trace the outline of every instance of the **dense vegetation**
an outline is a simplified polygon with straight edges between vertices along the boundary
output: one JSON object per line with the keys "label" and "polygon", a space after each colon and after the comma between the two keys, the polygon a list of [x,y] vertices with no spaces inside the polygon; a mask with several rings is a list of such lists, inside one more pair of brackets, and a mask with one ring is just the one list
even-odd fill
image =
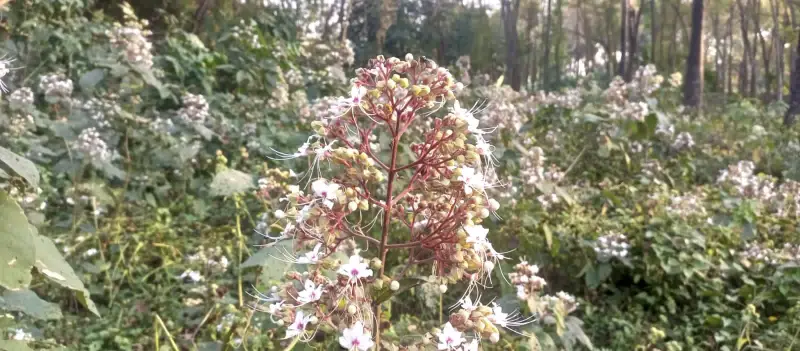
{"label": "dense vegetation", "polygon": [[[497,6],[445,0],[251,2],[247,1],[104,2],[87,0],[14,0],[3,7],[0,124],[0,350],[270,350],[274,349],[489,350],[791,350],[800,348],[800,137],[790,118],[800,102],[800,69],[790,69],[795,3],[757,1],[680,2],[665,4],[606,1],[500,1]],[[773,29],[748,33],[750,23],[760,29],[760,11],[770,10]],[[720,54],[702,55],[703,45]]]}

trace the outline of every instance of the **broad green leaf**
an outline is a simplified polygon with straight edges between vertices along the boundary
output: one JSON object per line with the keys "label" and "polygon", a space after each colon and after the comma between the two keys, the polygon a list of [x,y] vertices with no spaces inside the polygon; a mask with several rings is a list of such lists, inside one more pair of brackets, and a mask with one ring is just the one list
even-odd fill
{"label": "broad green leaf", "polygon": [[262,267],[261,276],[262,281],[267,282],[279,279],[295,265],[290,262],[285,262],[287,255],[293,257],[292,240],[284,240],[264,247],[249,258],[242,264],[241,268]]}
{"label": "broad green leaf", "polygon": [[52,281],[61,286],[72,290],[76,292],[78,299],[84,306],[96,315],[100,316],[96,307],[89,297],[89,293],[82,282],[71,267],[65,260],[53,242],[49,238],[39,235],[35,235],[34,240],[36,247],[36,261],[35,266],[39,271]]}
{"label": "broad green leaf", "polygon": [[0,299],[0,309],[11,311],[21,312],[36,319],[45,320],[53,320],[62,318],[62,314],[58,305],[45,301],[40,298],[31,290],[23,289],[25,290],[9,290],[5,291]]}
{"label": "broad green leaf", "polygon": [[0,351],[35,351],[28,346],[26,342],[22,341],[12,340],[0,340]]}
{"label": "broad green leaf", "polygon": [[548,247],[548,249],[552,249],[552,233],[548,225],[546,224],[543,225],[543,230],[545,235],[546,243]]}
{"label": "broad green leaf", "polygon": [[104,78],[105,74],[104,70],[99,68],[88,72],[81,76],[79,80],[79,84],[82,90],[86,91],[90,91]]}
{"label": "broad green leaf", "polygon": [[30,224],[25,216],[23,211],[7,193],[0,191],[0,285],[8,289],[18,289],[27,287],[31,280],[31,269],[34,265],[35,259],[35,246]]}
{"label": "broad green leaf", "polygon": [[216,174],[210,186],[210,194],[213,196],[229,196],[235,194],[243,193],[253,188],[253,177],[249,174],[237,170],[227,169]]}
{"label": "broad green leaf", "polygon": [[29,185],[33,188],[38,187],[39,179],[39,173],[35,165],[30,161],[25,158],[14,153],[7,149],[0,147],[0,169],[11,175],[16,175],[24,178]]}

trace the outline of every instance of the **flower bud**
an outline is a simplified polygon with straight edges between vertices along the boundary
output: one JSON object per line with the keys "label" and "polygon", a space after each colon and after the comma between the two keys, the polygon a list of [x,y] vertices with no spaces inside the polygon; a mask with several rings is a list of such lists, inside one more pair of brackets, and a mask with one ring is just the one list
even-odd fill
{"label": "flower bud", "polygon": [[355,315],[357,311],[357,307],[355,305],[351,304],[347,306],[347,313],[351,315]]}
{"label": "flower bud", "polygon": [[489,210],[493,212],[497,211],[500,207],[500,205],[498,201],[494,199],[490,199],[488,205],[489,203]]}
{"label": "flower bud", "polygon": [[399,282],[395,280],[393,280],[390,284],[390,289],[393,291],[395,291],[399,290],[400,286]]}
{"label": "flower bud", "polygon": [[379,269],[382,267],[382,263],[380,259],[376,258],[373,258],[370,262],[371,268],[374,269]]}
{"label": "flower bud", "polygon": [[317,317],[315,316],[311,316],[309,319],[309,324],[313,325],[318,323],[319,321]]}
{"label": "flower bud", "polygon": [[492,333],[490,336],[490,342],[495,343],[499,342],[500,337],[499,333]]}
{"label": "flower bud", "polygon": [[495,264],[491,261],[486,261],[483,263],[483,267],[485,271],[490,272],[495,268]]}
{"label": "flower bud", "polygon": [[384,284],[383,280],[379,279],[376,279],[373,284],[376,289],[382,289],[384,285]]}
{"label": "flower bud", "polygon": [[414,58],[412,54],[411,53],[407,53],[405,56],[405,60],[408,62],[410,62],[414,60]]}
{"label": "flower bud", "polygon": [[357,210],[358,206],[358,204],[354,201],[352,201],[348,203],[348,210],[352,212]]}
{"label": "flower bud", "polygon": [[407,78],[404,78],[400,79],[398,83],[399,83],[402,88],[408,88],[409,84],[410,84],[408,79]]}
{"label": "flower bud", "polygon": [[447,289],[448,289],[447,285],[443,284],[442,283],[439,287],[439,292],[442,294],[446,293]]}
{"label": "flower bud", "polygon": [[490,212],[487,208],[483,208],[482,210],[481,208],[481,218],[485,218],[489,217],[490,213]]}
{"label": "flower bud", "polygon": [[279,326],[282,326],[286,323],[282,320],[283,319],[279,320],[275,323]]}

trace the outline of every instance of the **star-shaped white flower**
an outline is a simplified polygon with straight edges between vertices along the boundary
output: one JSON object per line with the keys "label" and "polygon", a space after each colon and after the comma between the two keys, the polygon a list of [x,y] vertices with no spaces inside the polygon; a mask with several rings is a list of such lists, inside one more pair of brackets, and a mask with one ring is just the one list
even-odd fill
{"label": "star-shaped white flower", "polygon": [[338,273],[339,274],[349,277],[349,280],[355,280],[363,278],[371,277],[373,275],[373,271],[368,268],[368,264],[363,262],[361,257],[357,255],[352,255],[354,256],[350,256],[348,264],[344,264],[339,268]]}
{"label": "star-shaped white flower", "polygon": [[464,186],[464,192],[468,195],[472,194],[473,190],[484,191],[486,182],[482,174],[471,167],[463,166],[461,169],[461,174],[458,178],[458,180],[463,182]]}
{"label": "star-shaped white flower", "polygon": [[487,317],[493,324],[498,325],[502,327],[507,327],[508,323],[508,313],[503,313],[501,306],[497,305],[498,304],[493,304],[492,309],[492,314]]}
{"label": "star-shaped white flower", "polygon": [[312,184],[312,190],[315,195],[323,199],[323,203],[327,208],[332,208],[337,197],[337,192],[341,186],[334,182],[329,182],[326,180],[321,178],[316,180]]}
{"label": "star-shaped white flower", "polygon": [[350,99],[349,103],[355,106],[360,104],[364,95],[366,95],[367,91],[366,87],[355,84],[351,89],[350,95]]}
{"label": "star-shaped white flower", "polygon": [[357,321],[352,327],[344,329],[339,339],[340,346],[348,350],[356,350],[365,351],[370,349],[374,344],[369,334],[365,332],[363,323],[361,321]]}
{"label": "star-shaped white flower", "polygon": [[469,312],[471,312],[477,309],[478,307],[471,299],[468,295],[461,301],[461,308]]}
{"label": "star-shaped white flower", "polygon": [[309,252],[304,254],[298,258],[296,262],[300,264],[316,264],[319,260],[321,256],[320,249],[321,251],[322,244],[318,243],[313,250]]}
{"label": "star-shaped white flower", "polygon": [[462,349],[464,351],[478,351],[479,349],[479,344],[477,339],[473,339],[471,342],[467,343],[465,343]]}
{"label": "star-shaped white flower", "polygon": [[309,279],[305,281],[304,285],[305,289],[299,292],[297,299],[300,303],[304,304],[313,302],[317,301],[321,298],[323,287],[321,283],[318,287],[314,282]]}
{"label": "star-shaped white flower", "polygon": [[477,251],[485,251],[491,245],[488,240],[487,237],[489,230],[481,225],[468,225],[463,227],[463,228],[467,235],[466,239],[467,243],[472,243]]}
{"label": "star-shaped white flower", "polygon": [[466,340],[462,337],[462,333],[453,327],[449,321],[443,328],[438,337],[439,339],[438,350],[452,350],[456,348],[462,344]]}
{"label": "star-shaped white flower", "polygon": [[311,320],[312,316],[306,316],[302,310],[297,310],[296,312],[295,319],[289,327],[287,328],[285,337],[283,338],[286,339],[291,338],[299,335],[305,332],[305,329],[310,320]]}
{"label": "star-shaped white flower", "polygon": [[273,315],[277,314],[283,308],[284,302],[285,301],[280,301],[269,305],[267,313]]}
{"label": "star-shaped white flower", "polygon": [[454,105],[452,110],[456,117],[460,119],[466,123],[468,127],[468,131],[472,133],[480,134],[484,133],[478,128],[479,124],[479,120],[474,117],[473,113],[469,110],[461,108],[459,101],[455,101]]}

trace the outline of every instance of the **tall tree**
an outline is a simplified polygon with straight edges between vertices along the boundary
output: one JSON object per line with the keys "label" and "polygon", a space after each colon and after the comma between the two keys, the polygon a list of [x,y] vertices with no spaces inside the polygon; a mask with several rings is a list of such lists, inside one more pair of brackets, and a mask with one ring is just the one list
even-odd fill
{"label": "tall tree", "polygon": [[784,117],[784,126],[792,126],[796,120],[796,116],[800,111],[800,32],[798,34],[795,50],[796,54],[793,62],[790,79],[790,101],[789,108]]}
{"label": "tall tree", "polygon": [[687,59],[686,75],[684,83],[684,105],[691,107],[702,107],[703,91],[703,30],[704,7],[703,0],[693,0],[692,4],[691,21],[692,19],[689,53]]}
{"label": "tall tree", "polygon": [[619,63],[617,69],[617,75],[624,77],[626,74],[626,58],[627,54],[628,28],[628,21],[629,17],[628,14],[629,0],[621,0],[621,8],[620,15],[621,19],[619,59]]}
{"label": "tall tree", "polygon": [[550,71],[549,67],[550,63],[549,61],[551,48],[552,17],[552,0],[547,0],[546,19],[544,38],[543,49],[544,50],[541,69],[544,89],[549,89],[549,81]]}
{"label": "tall tree", "polygon": [[521,79],[519,70],[518,41],[517,22],[520,4],[520,0],[502,0],[501,12],[504,28],[504,35],[506,43],[506,71],[505,75],[510,84],[513,89],[518,91],[521,86]]}

